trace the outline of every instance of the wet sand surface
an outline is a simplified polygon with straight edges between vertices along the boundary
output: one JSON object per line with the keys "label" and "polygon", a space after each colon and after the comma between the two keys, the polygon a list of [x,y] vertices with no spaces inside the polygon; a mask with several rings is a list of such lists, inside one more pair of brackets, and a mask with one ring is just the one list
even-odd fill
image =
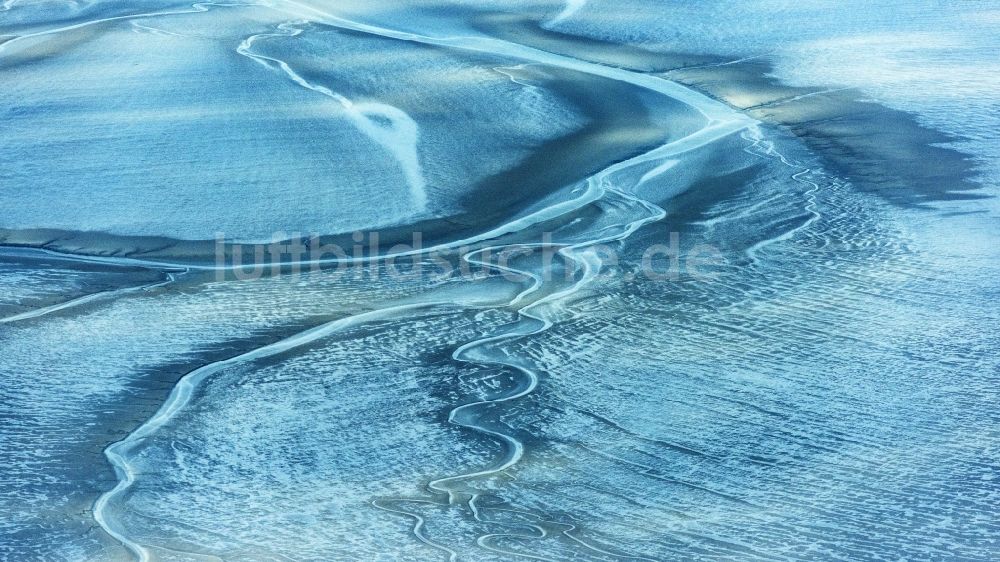
{"label": "wet sand surface", "polygon": [[[546,30],[531,20],[504,14],[485,14],[474,21],[474,26],[505,40],[598,63],[662,75],[722,101],[756,119],[787,130],[817,152],[830,169],[860,189],[875,193],[900,206],[923,206],[937,202],[981,198],[980,185],[974,181],[977,167],[969,155],[948,146],[962,139],[922,126],[915,116],[867,100],[859,91],[838,88],[785,86],[771,76],[771,64],[759,58],[733,62],[715,56],[683,54],[667,55]],[[419,232],[428,246],[467,237],[505,223],[521,211],[605,167],[638,154],[697,125],[682,107],[643,92],[635,87],[591,75],[538,65],[517,70],[526,82],[536,82],[568,102],[590,120],[586,127],[532,149],[532,155],[514,168],[484,180],[470,190],[461,203],[463,212],[443,219],[430,219],[405,226],[380,229],[380,236],[387,246],[412,243],[414,232]],[[215,241],[182,241],[161,237],[123,237],[97,232],[0,228],[0,241],[11,246],[43,247],[60,252],[187,262],[206,263],[215,255]],[[89,34],[100,34],[99,26],[88,26],[69,34],[56,34],[42,43],[57,42],[49,49],[30,48],[26,56],[48,57],[73,46],[65,43],[79,32],[81,44]],[[322,242],[351,247],[351,233],[320,233]],[[678,114],[666,123],[650,121],[649,114]],[[27,62],[6,57],[1,62],[12,65]]]}
{"label": "wet sand surface", "polygon": [[[929,309],[911,305],[909,301],[927,287],[907,285],[909,258],[889,241],[892,228],[878,224],[878,216],[867,216],[859,198],[872,194],[902,209],[920,208],[937,203],[984,197],[973,180],[976,167],[965,153],[938,145],[957,140],[920,125],[915,116],[868,102],[856,91],[786,87],[768,76],[771,67],[763,60],[731,62],[707,55],[663,55],[548,31],[530,20],[488,13],[473,22],[475,28],[510,42],[618,68],[656,74],[698,90],[767,125],[763,129],[785,150],[830,174],[803,175],[807,166],[793,167],[793,172],[772,147],[734,131],[684,153],[683,160],[661,169],[659,159],[647,164],[640,159],[663,144],[695,134],[705,123],[705,119],[680,102],[629,83],[537,62],[508,72],[514,80],[544,88],[587,119],[578,129],[533,147],[517,165],[478,182],[459,201],[460,213],[380,230],[382,250],[395,243],[411,243],[413,232],[421,232],[425,247],[469,240],[472,250],[492,245],[513,249],[537,243],[542,232],[558,232],[554,245],[569,249],[556,261],[567,277],[531,286],[527,281],[538,268],[535,256],[516,258],[509,263],[525,276],[520,283],[495,283],[474,298],[461,291],[437,293],[455,280],[440,281],[430,286],[393,285],[357,288],[337,280],[327,292],[291,282],[285,287],[279,274],[238,286],[247,296],[234,296],[225,285],[233,279],[197,270],[197,266],[213,267],[217,260],[215,240],[180,241],[165,237],[118,236],[102,233],[44,229],[0,229],[0,243],[12,247],[43,248],[54,252],[112,258],[103,262],[74,265],[84,281],[80,288],[38,298],[16,309],[52,306],[91,294],[154,284],[170,272],[178,280],[113,299],[116,317],[100,299],[0,328],[0,338],[16,338],[32,329],[44,333],[45,322],[59,323],[69,332],[87,330],[89,320],[127,332],[134,304],[139,319],[162,306],[177,306],[178,315],[207,315],[213,306],[237,311],[214,323],[199,324],[196,318],[165,327],[164,342],[179,341],[207,329],[211,334],[173,356],[158,359],[157,330],[145,325],[133,345],[141,352],[133,364],[122,359],[95,368],[122,373],[124,389],[101,399],[99,420],[64,443],[56,463],[66,467],[64,500],[34,524],[61,528],[58,536],[85,536],[81,549],[99,553],[96,558],[119,559],[142,554],[147,543],[159,559],[196,559],[217,554],[203,539],[184,539],[204,532],[192,524],[164,522],[164,530],[157,528],[157,497],[186,497],[173,488],[147,489],[162,462],[164,478],[177,478],[169,485],[181,488],[199,471],[184,461],[202,441],[219,444],[220,435],[237,434],[244,438],[272,439],[283,424],[277,411],[272,426],[241,407],[270,396],[278,404],[301,405],[303,418],[290,419],[288,427],[309,431],[307,421],[321,419],[309,414],[309,407],[320,408],[302,392],[286,385],[299,373],[309,373],[311,379],[337,380],[352,365],[366,364],[365,348],[385,358],[384,369],[403,374],[419,368],[435,374],[429,378],[418,374],[403,387],[371,399],[378,408],[393,408],[398,394],[419,383],[428,385],[426,401],[408,405],[415,412],[435,411],[431,423],[449,427],[448,438],[464,437],[464,444],[441,443],[434,453],[461,465],[448,475],[434,475],[439,467],[418,466],[420,477],[405,485],[396,483],[380,488],[364,472],[381,467],[365,467],[363,454],[359,463],[334,470],[316,460],[331,450],[326,444],[299,452],[294,442],[282,442],[277,449],[292,456],[331,483],[325,497],[380,494],[368,500],[383,514],[403,515],[382,527],[372,526],[366,538],[382,532],[393,540],[412,539],[418,552],[387,542],[385,553],[397,548],[398,558],[424,559],[453,552],[447,544],[477,544],[479,559],[504,559],[533,552],[526,548],[536,532],[542,538],[553,538],[546,555],[559,559],[581,552],[595,559],[645,558],[660,559],[686,552],[709,556],[763,556],[768,548],[780,544],[784,521],[774,522],[756,502],[772,500],[792,511],[801,508],[794,497],[771,497],[751,483],[740,481],[738,475],[753,472],[748,466],[765,466],[761,474],[782,474],[782,467],[814,462],[836,482],[850,482],[850,474],[867,466],[857,459],[885,450],[891,440],[874,430],[869,434],[852,434],[852,416],[863,417],[877,406],[866,399],[852,403],[853,384],[879,386],[881,382],[868,376],[878,362],[859,372],[840,356],[831,361],[843,379],[814,381],[776,360],[785,339],[808,359],[810,352],[835,352],[828,342],[857,351],[840,332],[827,337],[812,336],[831,323],[857,327],[858,317],[890,325],[878,312],[884,303],[866,301],[844,313],[816,303],[805,287],[820,294],[842,290],[836,283],[853,288],[846,302],[853,304],[861,291],[889,292],[905,284],[902,308],[920,318],[933,317]],[[703,237],[725,251],[728,262],[719,268],[721,281],[706,286],[689,283],[665,287],[595,282],[592,274],[609,268],[623,274],[640,261],[643,245],[669,241],[669,231]],[[650,348],[618,354],[590,331],[597,328],[602,336],[624,347],[625,342],[646,338],[660,330],[669,331],[689,353],[679,360],[691,362],[694,375],[680,374],[674,384],[703,400],[676,398],[679,410],[695,412],[664,422],[642,396],[654,394],[652,388],[631,388],[628,361],[634,358],[648,376],[674,368],[662,362],[674,349],[652,337]],[[123,481],[121,464],[112,470],[104,453],[111,444],[128,440],[173,399],[180,379],[207,366],[243,356],[252,367],[242,372],[242,361],[218,372],[219,382],[208,381],[208,389],[196,388],[195,408],[167,420],[160,429],[168,437],[160,441],[139,436],[129,447],[131,467],[140,467],[133,487],[109,497],[108,493]],[[313,335],[313,331],[341,319],[365,315],[391,303],[421,303],[428,298],[482,306],[480,300],[505,302],[473,318],[456,320],[456,336],[439,317],[425,318],[421,312],[405,323],[379,319],[372,335],[350,332],[350,336]],[[235,497],[261,516],[286,523],[274,525],[276,536],[294,524],[304,524],[310,538],[320,537],[328,542],[309,543],[307,555],[318,558],[342,555],[322,548],[337,541],[358,540],[359,552],[375,555],[372,545],[357,537],[323,535],[306,515],[289,520],[244,496],[238,480],[219,481],[219,487],[197,480],[220,506]],[[723,506],[757,525],[757,537],[765,537],[760,548],[714,537],[712,530],[687,532],[687,516],[672,517],[660,511],[675,501],[678,510],[689,510],[697,521],[712,521],[712,510],[705,505]],[[736,373],[740,362],[759,361],[790,378],[780,384],[767,378],[762,389],[736,376],[722,380],[719,388],[698,386],[711,375],[713,348],[697,337],[696,323],[702,322],[709,341],[724,339],[734,344],[717,359]],[[0,65],[27,65],[84,43],[102,30],[98,24],[40,41],[37,47],[12,57],[0,57]],[[287,466],[257,450],[247,458],[212,457],[207,466],[230,475],[245,472],[278,489],[289,479],[266,473],[267,461],[285,470]],[[524,226],[517,220],[579,195],[582,185],[595,176],[610,184],[627,177],[629,188],[602,194],[599,199],[573,206]],[[664,528],[645,529],[639,524],[629,531],[628,519],[615,511],[620,501],[652,514],[678,536],[690,541],[661,541]],[[213,383],[235,394],[236,414],[255,429],[243,435],[239,423],[217,432],[212,424],[199,424],[199,415],[212,420],[227,413]],[[253,558],[279,557],[269,544],[255,551],[240,522],[226,521],[222,540],[240,544],[231,550]],[[817,247],[853,247],[847,270],[825,269],[812,277],[810,267],[822,261]],[[774,313],[769,307],[783,298],[793,306],[823,310],[815,322]],[[736,419],[721,414],[720,433],[715,435],[705,415],[718,405],[719,411],[740,411],[759,428],[751,432]],[[600,242],[621,246],[625,263],[609,265],[594,257],[588,248]],[[9,249],[7,261],[23,266],[45,262],[47,255]],[[358,242],[350,233],[324,233],[318,242],[350,248]],[[904,430],[904,441],[913,442],[941,436],[922,427]],[[177,516],[199,517],[212,514],[210,505],[179,506]],[[253,354],[286,341],[296,342],[286,354],[259,358]],[[896,535],[885,513],[868,522],[888,538]],[[94,524],[94,502],[103,497],[112,502],[101,525]],[[970,541],[961,545],[970,558],[978,558],[991,547],[981,542]],[[362,377],[350,380],[350,388],[375,396],[378,392]],[[900,360],[897,352],[879,345],[874,352],[877,360]],[[821,553],[860,554],[857,543],[840,552],[835,539]],[[767,353],[729,351],[743,346],[752,350],[755,337],[766,341]],[[942,494],[970,494],[963,484],[948,480]],[[665,433],[682,430],[678,443],[645,435],[661,430]],[[897,417],[878,411],[873,415],[887,427],[903,424]],[[798,385],[822,389],[800,398],[785,392]],[[721,523],[719,534],[738,536],[738,521]],[[813,413],[824,409],[824,390],[837,407],[813,419]],[[425,464],[431,461],[394,442],[393,447]],[[822,464],[838,450],[846,454],[844,464]],[[977,405],[984,395],[944,397]],[[971,353],[968,360],[982,367],[989,361],[985,354]],[[0,417],[16,424],[24,414],[5,410]],[[768,263],[792,263],[789,271],[767,271]],[[11,536],[24,544],[34,541],[33,530]],[[876,234],[840,222],[852,216]],[[575,480],[552,478],[557,467],[569,471]],[[598,540],[582,541],[572,521]],[[655,179],[666,170],[677,174],[660,186]],[[338,395],[334,384],[330,402],[350,402],[352,398]],[[324,434],[351,429],[344,425],[320,428]],[[394,104],[411,114],[420,110],[395,99]],[[541,490],[558,506],[547,512]],[[65,360],[80,369],[85,364],[81,357],[70,357]],[[464,259],[452,249],[445,256],[455,264]],[[798,540],[817,529],[797,530],[790,534]],[[597,445],[578,437],[589,432],[599,437]],[[319,312],[326,301],[335,301],[336,311]],[[827,205],[828,215],[816,211],[818,196]],[[416,428],[417,442],[434,431]],[[919,390],[905,385],[910,398],[920,399]],[[888,468],[906,475],[905,461]],[[579,522],[583,510],[593,513],[593,521]],[[630,317],[638,328],[623,325],[619,317]],[[788,404],[798,398],[808,406],[804,410]],[[816,554],[800,543],[797,555]],[[595,372],[603,375],[585,384],[586,374]],[[398,521],[419,521],[412,531]],[[517,529],[510,535],[496,529],[505,525]],[[827,195],[817,195],[819,181],[827,188]],[[978,510],[982,496],[966,503]],[[815,419],[834,419],[832,429]],[[718,315],[723,310],[735,310],[733,318]],[[610,398],[590,404],[603,391]],[[796,417],[805,418],[801,427],[789,422]],[[634,531],[634,540],[614,541]],[[643,478],[667,485],[656,489]],[[85,414],[73,421],[92,424]],[[337,488],[336,475],[343,475],[343,488]],[[745,304],[752,297],[761,299],[753,307]],[[691,491],[697,498],[679,493],[676,488]],[[988,339],[979,343],[986,350],[993,343]],[[580,503],[563,501],[563,492]],[[321,410],[333,418],[344,413]],[[252,253],[254,245],[245,243],[243,250]],[[495,268],[483,277],[495,277],[499,270]],[[362,256],[372,258],[370,249],[363,248]],[[645,505],[645,492],[656,505]],[[637,469],[641,477],[633,478],[630,469]],[[484,515],[495,509],[496,520]],[[269,498],[279,505],[287,498]],[[497,230],[484,240],[476,237]],[[933,409],[931,399],[921,407]],[[767,325],[768,314],[778,318]],[[158,320],[168,325],[168,314]],[[893,544],[905,553],[905,544]],[[609,420],[620,413],[622,421]],[[752,443],[745,451],[740,443]],[[467,248],[468,256],[479,255]],[[170,510],[166,499],[161,507]]]}

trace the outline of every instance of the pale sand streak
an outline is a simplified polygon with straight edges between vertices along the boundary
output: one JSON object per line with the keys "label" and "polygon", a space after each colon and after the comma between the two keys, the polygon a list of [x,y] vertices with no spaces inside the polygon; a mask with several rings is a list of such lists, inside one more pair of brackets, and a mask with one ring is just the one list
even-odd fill
{"label": "pale sand streak", "polygon": [[168,285],[175,280],[175,274],[168,272],[166,280],[145,285],[95,293],[62,303],[40,308],[5,318],[0,318],[0,324],[16,322],[45,316],[55,312],[84,305],[91,302],[120,296],[129,293],[147,290]]}
{"label": "pale sand streak", "polygon": [[563,10],[554,17],[548,21],[548,25],[555,25],[575,15],[582,7],[586,5],[586,0],[566,0]]}
{"label": "pale sand streak", "polygon": [[[647,162],[665,159],[709,143],[744,128],[753,121],[718,103],[668,81],[559,56],[498,40],[473,38],[433,39],[350,22],[318,12],[336,25],[364,32],[452,47],[491,52],[564,67],[635,84],[690,104],[709,119],[708,125],[692,135],[665,145],[648,153],[617,164],[588,179],[588,189],[584,195],[570,202],[564,202],[474,238],[482,240],[529,226],[542,217],[546,218],[559,215],[602,197],[610,187],[610,177],[619,171]],[[108,504],[132,485],[137,475],[127,459],[131,448],[140,441],[152,435],[188,403],[193,391],[202,380],[231,365],[278,354],[364,322],[384,319],[434,304],[417,304],[370,312],[330,323],[236,357],[207,365],[190,373],[179,381],[164,404],[157,413],[123,440],[108,447],[105,452],[120,479],[116,487],[99,498],[94,507],[94,519],[113,537],[120,541],[144,562],[151,560],[148,549],[127,537],[123,529],[108,514]],[[546,308],[559,308],[593,278],[601,265],[599,255],[584,248],[604,241],[624,239],[643,225],[663,217],[663,209],[616,191],[618,195],[629,198],[647,209],[647,215],[622,226],[622,231],[616,235],[574,244],[559,251],[561,256],[583,269],[583,276],[571,286],[520,309],[519,313],[537,327],[526,327],[519,333],[484,338],[460,347],[453,355],[458,360],[474,349],[499,340],[536,334],[548,329],[554,322]],[[449,492],[446,484],[458,480],[500,472],[515,464],[523,453],[523,444],[513,437],[470,423],[465,424],[508,443],[511,452],[498,466],[474,473],[440,479],[431,484],[431,488]],[[486,363],[509,365],[521,371],[526,377],[525,383],[511,394],[488,401],[494,403],[514,400],[532,392],[539,381],[537,374],[500,357]],[[459,423],[463,412],[478,405],[460,406],[451,412],[450,419]],[[295,2],[288,3],[316,13],[314,9]],[[539,289],[537,282],[526,293]],[[523,292],[513,302],[518,302],[525,297]],[[444,548],[454,558],[454,551]]]}
{"label": "pale sand streak", "polygon": [[[342,95],[324,86],[311,83],[291,68],[285,61],[252,52],[251,48],[258,39],[270,37],[295,37],[304,31],[294,25],[308,23],[304,22],[287,22],[277,26],[282,33],[266,33],[254,35],[243,41],[237,49],[238,53],[270,69],[275,65],[297,84],[335,100],[344,110],[356,128],[389,151],[401,166],[409,185],[412,205],[418,213],[426,211],[427,205],[426,183],[419,160],[417,149],[419,130],[414,120],[404,111],[394,106],[382,103],[356,103]],[[380,126],[371,116],[386,118],[392,124],[388,127]]]}

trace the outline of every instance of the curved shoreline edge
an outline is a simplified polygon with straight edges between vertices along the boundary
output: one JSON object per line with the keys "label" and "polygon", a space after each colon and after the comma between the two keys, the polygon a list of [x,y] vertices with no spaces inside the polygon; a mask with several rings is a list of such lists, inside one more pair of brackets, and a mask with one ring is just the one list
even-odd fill
{"label": "curved shoreline edge", "polygon": [[[730,61],[714,55],[653,53],[632,47],[559,33],[542,27],[544,21],[487,12],[471,23],[473,27],[496,37],[434,38],[349,21],[295,0],[284,3],[295,8],[291,15],[310,14],[318,23],[347,31],[441,47],[495,54],[520,60],[569,69],[605,79],[620,80],[667,95],[703,113],[710,121],[735,114],[784,130],[810,148],[833,174],[847,179],[860,190],[868,191],[902,207],[932,207],[936,202],[986,198],[976,181],[978,168],[972,157],[951,146],[963,139],[924,126],[915,115],[865,99],[862,93],[851,89],[789,86],[770,76],[772,64],[759,56]],[[0,246],[38,248],[69,255],[136,259],[140,265],[209,269],[218,249],[217,240],[180,240],[162,236],[131,236],[46,228],[18,229],[0,227]],[[457,240],[481,240],[504,229],[513,218],[480,211],[378,230],[386,246],[410,243],[413,232],[421,232],[426,242],[437,249]],[[319,243],[350,247],[352,233],[320,233]],[[200,3],[191,11],[206,11],[210,3]],[[272,243],[243,243],[249,249]],[[484,220],[496,226],[482,230]]]}

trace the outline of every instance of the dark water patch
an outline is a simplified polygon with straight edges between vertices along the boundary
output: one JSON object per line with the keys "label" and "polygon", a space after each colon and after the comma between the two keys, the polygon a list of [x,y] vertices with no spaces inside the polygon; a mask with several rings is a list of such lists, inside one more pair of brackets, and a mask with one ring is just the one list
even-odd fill
{"label": "dark water patch", "polygon": [[773,63],[759,57],[735,61],[714,55],[681,53],[657,53],[630,46],[548,30],[539,25],[546,15],[541,13],[530,16],[492,13],[473,19],[473,26],[491,35],[548,51],[598,63],[645,72],[660,72],[670,79],[694,88],[768,123],[786,128],[819,154],[831,171],[850,180],[860,189],[873,192],[895,204],[909,207],[924,206],[937,202],[986,198],[976,180],[977,166],[970,155],[948,146],[964,139],[931,128],[920,123],[916,115],[869,101],[861,91],[823,87],[798,87],[785,84],[772,76]]}
{"label": "dark water patch", "polygon": [[955,144],[963,139],[927,127],[913,114],[866,100],[862,92],[850,89],[808,88],[787,86],[771,76],[772,66],[767,60],[755,59],[737,63],[671,71],[666,76],[721,100],[763,121],[786,129],[800,139],[821,158],[830,171],[849,180],[859,189],[872,192],[895,204],[907,207],[927,206],[935,202],[987,198],[976,191],[982,187],[976,182],[977,167],[970,155],[944,145]]}

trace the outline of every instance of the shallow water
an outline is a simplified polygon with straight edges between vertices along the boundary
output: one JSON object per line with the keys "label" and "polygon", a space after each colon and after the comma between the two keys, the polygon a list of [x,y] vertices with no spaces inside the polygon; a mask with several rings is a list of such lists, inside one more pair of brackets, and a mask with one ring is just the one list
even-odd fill
{"label": "shallow water", "polygon": [[[839,176],[797,138],[661,76],[590,60],[598,47],[572,35],[608,41],[600,49],[742,57],[770,53],[779,76],[810,86],[855,87],[940,129],[969,137],[958,146],[979,160],[981,195],[996,195],[995,92],[988,81],[942,80],[941,90],[914,90],[930,72],[989,67],[997,19],[987,4],[961,3],[937,23],[930,5],[910,2],[834,14],[806,3],[762,2],[755,9],[643,2],[503,2],[483,7],[435,2],[114,3],[11,0],[0,7],[0,69],[4,78],[0,229],[35,233],[56,251],[3,247],[0,263],[0,557],[16,560],[443,560],[902,559],[990,560],[997,556],[1000,449],[998,402],[1000,302],[997,205],[993,198],[902,207]],[[255,273],[174,240],[282,241],[299,235],[355,232],[345,255],[284,252]],[[417,229],[434,221],[436,249],[367,247],[378,228]],[[497,12],[520,17],[520,32],[491,36]],[[877,62],[897,70],[890,82],[851,69]],[[954,43],[922,44],[912,34],[946,34]]]}

